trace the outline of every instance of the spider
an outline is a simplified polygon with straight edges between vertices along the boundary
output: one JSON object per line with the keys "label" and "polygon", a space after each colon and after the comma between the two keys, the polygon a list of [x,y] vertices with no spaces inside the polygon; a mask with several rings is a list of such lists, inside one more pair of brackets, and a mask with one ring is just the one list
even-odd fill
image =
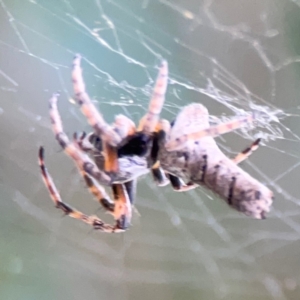
{"label": "spider", "polygon": [[[163,106],[168,80],[168,66],[166,61],[162,61],[146,115],[141,119],[137,127],[130,119],[122,115],[115,116],[115,122],[111,125],[107,124],[90,99],[85,90],[85,86],[80,65],[82,56],[76,55],[73,61],[72,80],[76,100],[92,128],[93,132],[89,134],[74,135],[71,141],[64,132],[57,106],[58,94],[54,94],[49,101],[50,107],[50,115],[53,131],[58,142],[65,152],[75,163],[90,192],[99,202],[115,219],[115,225],[109,225],[96,216],[90,216],[83,213],[63,202],[57,189],[44,163],[44,149],[40,146],[39,153],[39,164],[44,182],[55,205],[69,216],[81,220],[96,229],[105,232],[123,232],[129,227],[132,215],[132,207],[134,203],[137,177],[151,172],[154,180],[160,187],[170,183],[176,192],[187,191],[201,185],[213,191],[223,199],[233,208],[251,217],[262,220],[270,209],[274,195],[268,188],[237,166],[257,149],[260,139],[258,139],[233,159],[228,158],[217,146],[214,137],[253,123],[255,116],[249,115],[214,126],[209,126],[209,115],[207,109],[201,104],[193,103],[183,108],[176,118],[171,124],[159,116]],[[112,187],[113,201],[109,197],[102,185]]]}

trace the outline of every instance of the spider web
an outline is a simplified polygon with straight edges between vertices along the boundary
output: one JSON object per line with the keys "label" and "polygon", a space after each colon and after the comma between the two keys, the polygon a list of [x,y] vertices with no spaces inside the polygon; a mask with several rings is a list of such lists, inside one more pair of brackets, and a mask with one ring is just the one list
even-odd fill
{"label": "spider web", "polygon": [[[169,1],[165,0],[139,1],[0,0],[0,128],[2,140],[0,153],[1,185],[0,251],[1,255],[0,278],[5,283],[0,290],[3,299],[100,299],[183,299],[297,299],[300,291],[299,260],[300,219],[299,194],[300,158],[299,95],[299,29],[300,4],[297,0],[227,1]],[[136,122],[142,117],[146,109],[161,56],[169,61],[170,79],[163,116],[172,121],[182,106],[192,102],[201,102],[210,110],[212,124],[252,111],[257,112],[257,122],[254,128],[248,128],[216,138],[220,147],[231,158],[258,137],[263,139],[262,146],[241,166],[275,192],[275,201],[272,211],[264,221],[252,220],[232,210],[210,192],[202,188],[186,193],[176,193],[169,187],[157,188],[150,177],[139,178],[136,211],[130,231],[120,235],[109,235],[92,232],[87,226],[69,218],[60,218],[60,212],[54,208],[41,180],[36,161],[38,145],[44,144],[46,151],[46,162],[65,201],[89,214],[103,214],[86,190],[71,162],[59,149],[52,135],[47,108],[47,100],[53,91],[61,90],[59,105],[65,128],[70,135],[75,131],[90,130],[72,99],[72,88],[70,80],[70,65],[75,52],[83,55],[84,76],[89,93],[107,120],[111,122],[116,114],[125,114]]]}

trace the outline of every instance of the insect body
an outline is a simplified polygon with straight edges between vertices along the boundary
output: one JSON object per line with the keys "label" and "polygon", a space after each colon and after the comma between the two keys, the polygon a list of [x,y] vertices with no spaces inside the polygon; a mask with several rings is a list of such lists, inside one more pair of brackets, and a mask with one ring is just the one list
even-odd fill
{"label": "insect body", "polygon": [[[247,215],[258,219],[265,218],[265,215],[269,210],[272,203],[273,194],[269,189],[246,172],[241,169],[237,164],[247,157],[250,151],[257,147],[258,141],[253,144],[251,148],[247,149],[246,153],[238,155],[235,160],[229,159],[218,147],[215,141],[211,136],[207,136],[197,139],[187,139],[183,144],[179,139],[185,135],[190,135],[203,129],[209,129],[208,114],[207,110],[203,105],[194,103],[184,108],[180,113],[175,121],[174,125],[164,134],[160,144],[160,149],[158,157],[161,167],[167,172],[175,175],[181,178],[185,178],[190,182],[204,186],[217,194],[227,202],[230,206]],[[170,151],[173,150],[172,143],[174,144],[175,151]],[[222,127],[218,128],[222,131]]]}
{"label": "insect body", "polygon": [[[51,197],[57,208],[61,209],[65,214],[82,221],[103,232],[120,232],[126,230],[130,224],[133,203],[135,197],[136,181],[139,176],[151,172],[156,183],[161,186],[170,182],[175,191],[187,191],[201,185],[213,191],[226,201],[231,207],[253,218],[262,219],[270,209],[272,203],[273,195],[269,189],[240,168],[237,164],[247,158],[258,146],[259,139],[232,160],[225,156],[218,147],[213,137],[229,132],[251,123],[256,116],[250,115],[215,126],[210,126],[208,111],[203,105],[195,103],[184,107],[172,125],[166,120],[160,120],[159,116],[163,106],[168,78],[168,68],[166,60],[162,62],[147,112],[137,127],[131,120],[122,115],[116,116],[114,124],[107,124],[86,93],[80,65],[81,58],[78,54],[74,59],[72,77],[76,100],[93,129],[92,133],[88,135],[75,135],[72,142],[64,132],[62,122],[57,107],[57,93],[49,100],[52,128],[58,142],[67,154],[75,163],[90,192],[98,201],[115,219],[115,225],[105,224],[99,217],[86,215],[63,202],[57,189],[44,163],[44,150],[41,146],[39,153],[39,163],[43,179]],[[112,188],[113,202],[102,186],[103,184]]]}

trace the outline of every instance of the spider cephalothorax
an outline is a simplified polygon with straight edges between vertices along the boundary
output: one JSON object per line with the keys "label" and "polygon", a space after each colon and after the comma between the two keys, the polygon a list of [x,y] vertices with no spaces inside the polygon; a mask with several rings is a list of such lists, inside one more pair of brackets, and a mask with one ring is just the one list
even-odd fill
{"label": "spider cephalothorax", "polygon": [[[41,146],[39,153],[39,163],[44,181],[55,204],[68,215],[91,225],[96,229],[106,232],[118,232],[126,230],[130,223],[137,179],[141,175],[151,172],[156,183],[161,186],[170,183],[176,191],[186,191],[201,185],[215,192],[232,207],[245,214],[258,219],[264,218],[272,203],[273,194],[269,189],[241,169],[238,164],[249,156],[258,146],[259,139],[232,160],[225,156],[217,146],[214,137],[239,128],[253,122],[253,114],[212,127],[209,125],[207,109],[202,104],[193,103],[183,108],[171,125],[167,120],[162,120],[158,117],[163,107],[168,78],[168,67],[166,61],[162,61],[147,112],[137,127],[131,120],[122,115],[116,116],[114,124],[108,125],[95,107],[86,92],[80,65],[81,56],[77,55],[74,59],[72,77],[76,100],[94,131],[89,134],[74,135],[72,142],[64,132],[57,106],[57,100],[58,94],[54,94],[50,100],[50,113],[52,128],[57,140],[67,155],[73,159],[89,190],[105,209],[113,215],[115,220],[114,226],[105,223],[96,216],[88,216],[73,208],[63,202],[44,164],[44,151]],[[101,185],[111,186],[114,200],[112,201]]]}

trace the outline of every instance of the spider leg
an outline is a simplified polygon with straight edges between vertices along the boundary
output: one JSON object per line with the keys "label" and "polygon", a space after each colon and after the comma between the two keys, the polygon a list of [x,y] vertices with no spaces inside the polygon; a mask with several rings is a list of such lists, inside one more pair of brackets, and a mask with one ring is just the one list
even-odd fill
{"label": "spider leg", "polygon": [[154,132],[156,127],[159,120],[159,116],[164,104],[166,89],[167,91],[168,75],[168,66],[167,61],[163,60],[159,69],[159,71],[149,104],[148,111],[145,116],[141,120],[139,125],[138,130],[149,136]]}
{"label": "spider leg", "polygon": [[80,66],[81,56],[77,54],[73,61],[73,67],[72,76],[73,86],[75,94],[75,98],[80,106],[82,112],[87,119],[89,124],[93,127],[95,134],[101,138],[103,145],[103,150],[105,159],[105,163],[104,170],[108,172],[118,172],[117,156],[117,152],[116,148],[121,141],[121,138],[114,130],[109,124],[107,124],[102,116],[98,111],[92,102],[85,89],[85,84],[82,75],[82,70]]}
{"label": "spider leg", "polygon": [[253,114],[244,117],[214,126],[203,129],[197,131],[186,133],[180,136],[176,135],[172,136],[172,135],[169,136],[169,140],[166,142],[165,146],[168,151],[176,151],[180,150],[185,147],[187,142],[200,140],[201,138],[208,137],[215,137],[237,129],[253,123],[254,118]]}
{"label": "spider leg", "polygon": [[258,149],[259,145],[259,144],[261,140],[259,137],[258,139],[254,141],[251,145],[238,154],[237,154],[235,158],[231,159],[237,164],[239,164],[240,163],[249,157],[252,153]]}
{"label": "spider leg", "polygon": [[170,128],[170,124],[166,119],[165,121],[164,119],[159,121],[156,127],[153,142],[151,154],[151,158],[153,162],[151,169],[152,176],[154,180],[158,186],[164,186],[168,184],[169,184],[169,180],[164,171],[161,167],[159,162],[158,157],[159,150],[162,144],[164,143],[166,135],[169,132]]}
{"label": "spider leg", "polygon": [[[137,179],[134,179],[123,184],[113,184],[112,189],[114,197],[114,201],[113,203],[105,192],[105,189],[95,182],[92,178],[85,174],[81,174],[84,178],[91,193],[95,196],[105,209],[109,211],[113,215],[117,221],[117,227],[123,229],[127,228],[130,223],[131,218],[132,214],[132,203],[133,205],[136,189],[136,185]],[[115,117],[114,127],[119,133],[122,138],[124,138],[129,135],[135,133],[135,125],[131,120],[121,114]]]}
{"label": "spider leg", "polygon": [[[76,133],[73,134],[74,139],[82,151],[87,152],[94,150],[94,151],[103,152],[103,147],[101,138],[97,136],[94,132],[87,134],[84,131],[80,136]],[[112,126],[113,126],[114,131],[118,133],[122,140],[124,140],[128,137],[132,135],[136,132],[136,128],[135,125],[132,120],[123,115],[118,115],[115,117],[115,121]]]}
{"label": "spider leg", "polygon": [[116,116],[113,125],[114,130],[116,131],[121,138],[123,140],[129,136],[134,135],[134,134],[136,131],[136,127],[133,121],[127,117],[121,114]]}
{"label": "spider leg", "polygon": [[[90,193],[93,195],[106,211],[113,213],[114,211],[114,203],[113,203],[103,187],[91,177],[86,173],[83,170],[79,169],[81,175],[85,182]],[[76,133],[75,133],[73,137],[74,144],[83,151],[86,151],[87,149],[82,150],[83,146],[83,139],[87,136],[84,132],[79,138]]]}
{"label": "spider leg", "polygon": [[[104,170],[108,172],[117,172],[118,170],[118,153],[116,148],[106,141],[102,140],[102,144],[104,159]],[[128,137],[128,136],[132,135],[136,132],[136,128],[134,123],[130,119],[123,115],[118,115],[115,117],[115,121],[112,127],[121,139],[121,141]]]}
{"label": "spider leg", "polygon": [[[104,188],[100,185],[91,177],[81,170],[81,174],[91,194],[95,195],[94,196],[102,206],[107,211],[114,216],[117,221],[117,227],[121,229],[127,228],[130,222],[131,218],[131,207],[133,203],[135,195],[136,189],[136,179],[127,182],[123,184],[113,184],[112,189],[114,196],[114,202],[112,202],[110,198],[107,194]],[[77,138],[75,142],[79,141]],[[78,147],[81,146],[77,143]]]}
{"label": "spider leg", "polygon": [[111,146],[116,146],[120,143],[121,139],[118,135],[109,124],[107,124],[90,99],[85,89],[85,84],[82,75],[82,70],[80,66],[81,56],[77,54],[74,58],[73,62],[72,79],[75,96],[77,101],[80,106],[82,112],[85,116],[97,135],[103,140],[107,141]]}
{"label": "spider leg", "polygon": [[56,207],[60,209],[67,215],[73,218],[78,219],[92,226],[95,230],[99,230],[103,232],[111,233],[116,232],[122,232],[127,228],[121,228],[118,219],[115,226],[110,225],[105,223],[100,219],[96,216],[89,216],[73,208],[67,204],[63,202],[51,176],[48,171],[44,163],[44,151],[43,147],[40,147],[39,152],[39,164],[45,185],[48,190],[51,197]]}
{"label": "spider leg", "polygon": [[89,191],[97,200],[102,206],[105,210],[112,214],[114,214],[115,205],[106,192],[104,188],[100,185],[91,177],[85,173],[81,171],[81,174],[87,186]]}
{"label": "spider leg", "polygon": [[[81,173],[86,174],[94,178],[101,183],[107,185],[111,185],[112,180],[108,175],[101,171],[99,169],[95,163],[83,152],[81,151],[76,142],[71,143],[66,135],[63,131],[62,123],[58,112],[57,105],[57,93],[49,100],[50,108],[50,113],[52,128],[54,132],[59,143],[67,154],[74,160],[77,166]],[[111,212],[114,216],[117,222],[116,228],[121,229],[125,229],[121,226],[124,226],[128,224],[131,218],[131,207],[130,202],[127,198],[128,196],[122,185],[121,189],[117,184],[117,189],[113,187],[115,203],[114,211]],[[95,188],[98,187],[94,185],[90,187],[90,191],[96,196],[100,195],[102,191],[98,189],[95,193]],[[109,208],[109,204],[106,200],[99,201]],[[88,187],[90,183],[92,185],[92,181],[87,181]],[[84,178],[88,180],[87,177]]]}
{"label": "spider leg", "polygon": [[113,215],[116,221],[116,228],[123,230],[125,230],[129,227],[132,216],[132,207],[129,195],[128,196],[127,190],[124,184],[113,184],[112,187],[114,198],[114,203],[115,205]]}
{"label": "spider leg", "polygon": [[[122,140],[124,140],[130,136],[134,135],[136,131],[136,127],[133,121],[128,118],[125,116],[120,114],[116,116],[113,125],[114,130],[118,133]],[[123,203],[125,203],[125,207],[131,208],[125,210],[128,211],[127,217],[126,215],[127,220],[125,224],[126,227],[126,223],[130,222],[132,211],[131,213],[132,206],[134,202],[136,192],[137,180],[136,178],[133,179],[124,183],[123,186],[126,189],[121,191],[123,194]]]}
{"label": "spider leg", "polygon": [[91,134],[88,134],[88,135],[84,132],[83,132],[79,135],[76,131],[73,135],[73,140],[83,152],[87,152],[88,153],[93,150],[94,147],[93,146],[90,142],[89,139]]}
{"label": "spider leg", "polygon": [[119,169],[118,162],[118,156],[116,147],[112,146],[107,142],[102,140],[102,150],[103,148],[102,154],[104,158],[104,171],[108,172],[109,173],[117,173]]}
{"label": "spider leg", "polygon": [[117,173],[119,169],[118,162],[118,158],[117,149],[113,146],[112,146],[105,141],[102,141],[103,153],[102,153],[104,157],[104,169],[106,172],[113,173]]}
{"label": "spider leg", "polygon": [[52,125],[52,129],[58,142],[61,146],[66,154],[73,159],[79,170],[83,171],[95,179],[102,184],[106,185],[110,185],[112,180],[108,175],[101,171],[99,169],[93,161],[82,151],[80,149],[76,144],[71,142],[66,135],[63,130],[61,119],[57,107],[57,100],[58,94],[54,94],[49,101],[49,111]]}
{"label": "spider leg", "polygon": [[[102,142],[100,138],[95,135],[95,133],[90,133],[88,136],[84,133],[79,136],[75,132],[74,137],[74,141],[78,146],[81,149],[88,152],[93,151],[92,156],[94,154],[97,165],[97,159],[96,155],[101,156],[101,152],[103,151]],[[113,127],[123,139],[129,136],[134,134],[136,129],[134,123],[128,118],[122,115],[117,115],[114,122]],[[129,198],[131,204],[133,204],[135,196],[136,190],[136,186],[137,178],[124,183],[125,188]],[[97,199],[101,199],[101,201],[97,200],[104,206],[103,200],[96,196]],[[88,188],[91,184],[86,181]],[[89,182],[93,179],[89,178]],[[109,203],[107,204],[112,206]]]}

